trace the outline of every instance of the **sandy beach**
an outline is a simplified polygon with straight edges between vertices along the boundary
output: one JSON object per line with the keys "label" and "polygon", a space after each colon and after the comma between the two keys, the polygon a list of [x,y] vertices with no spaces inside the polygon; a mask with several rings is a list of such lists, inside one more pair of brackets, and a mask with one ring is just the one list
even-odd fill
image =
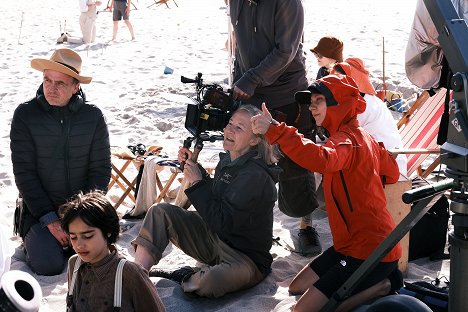
{"label": "sandy beach", "polygon": [[[83,74],[94,77],[91,84],[82,86],[88,100],[102,109],[107,119],[112,146],[123,147],[139,143],[162,146],[164,155],[176,157],[178,148],[189,134],[184,127],[186,106],[195,94],[194,85],[180,83],[181,75],[193,78],[201,71],[205,83],[216,83],[228,88],[228,55],[225,47],[228,31],[228,18],[223,0],[175,1],[168,1],[169,9],[164,5],[158,6],[151,0],[134,1],[136,9],[131,12],[130,19],[134,27],[136,40],[132,41],[125,25],[121,21],[116,41],[112,43],[112,13],[99,11],[97,22],[97,41],[90,46],[65,43],[57,45],[56,40],[65,31],[74,36],[81,36],[78,19],[80,13],[77,1],[48,0],[44,2],[17,0],[0,7],[0,13],[7,18],[0,24],[0,70],[0,114],[5,123],[0,129],[0,203],[3,208],[0,217],[0,225],[7,235],[13,257],[11,268],[32,273],[25,263],[20,238],[13,235],[12,223],[17,192],[11,166],[9,132],[14,109],[21,103],[33,97],[42,79],[42,74],[30,67],[31,58],[48,58],[56,48],[67,47],[77,51],[83,59]],[[409,82],[405,75],[404,58],[406,44],[414,13],[416,0],[400,0],[381,2],[366,0],[353,0],[318,1],[304,0],[306,19],[304,38],[304,50],[309,51],[323,35],[333,35],[344,41],[344,56],[363,58],[371,72],[371,79],[377,89],[382,89],[384,70],[387,89],[401,92],[406,103],[412,103],[420,90]],[[165,279],[154,279],[157,289],[168,311],[287,311],[297,298],[288,294],[287,287],[294,275],[310,260],[290,251],[299,219],[289,218],[275,208],[274,236],[280,238],[281,245],[275,245],[270,252],[274,255],[273,271],[265,280],[254,288],[217,299],[190,298],[183,293],[178,284]],[[61,275],[48,277],[33,275],[40,283],[43,293],[40,311],[64,311],[67,286],[65,270]],[[426,258],[409,263],[408,279],[434,278],[442,274],[448,277],[449,260],[430,262]],[[184,265],[196,265],[196,261],[184,255],[175,247],[169,245],[159,267],[174,269]],[[123,221],[124,230],[119,240],[119,250],[129,258],[134,258],[130,242],[138,232],[140,221]],[[317,210],[314,214],[314,224],[319,232],[323,248],[331,246],[331,238],[325,211]],[[199,158],[206,162],[213,161],[221,142],[208,143]],[[308,75],[310,79],[314,79],[318,68],[312,53],[307,52]],[[118,209],[119,214],[124,214],[134,203],[127,199]],[[117,186],[108,192],[111,199],[117,200],[121,192]],[[166,180],[170,174],[166,169],[161,176]],[[165,67],[173,70],[171,74],[164,74]],[[105,10],[105,1],[98,9]],[[131,168],[128,174],[135,174],[135,169]]]}

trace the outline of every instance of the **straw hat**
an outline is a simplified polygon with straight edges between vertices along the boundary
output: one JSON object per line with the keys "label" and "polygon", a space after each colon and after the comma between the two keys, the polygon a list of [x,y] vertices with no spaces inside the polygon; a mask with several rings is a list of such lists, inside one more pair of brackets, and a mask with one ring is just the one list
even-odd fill
{"label": "straw hat", "polygon": [[80,56],[75,52],[70,49],[64,48],[62,49],[57,49],[52,55],[49,59],[42,59],[40,58],[31,60],[31,67],[37,70],[42,72],[47,69],[57,71],[70,76],[77,79],[80,83],[87,84],[91,83],[92,77],[82,76],[80,74],[81,70],[82,60]]}
{"label": "straw hat", "polygon": [[[358,58],[347,58],[344,62],[336,64],[335,67],[340,67],[346,74],[346,75],[351,77],[356,83],[360,92],[372,95],[376,95],[377,93],[375,89],[371,83],[369,77],[369,71],[365,67],[364,61]],[[332,73],[334,72],[332,69]]]}

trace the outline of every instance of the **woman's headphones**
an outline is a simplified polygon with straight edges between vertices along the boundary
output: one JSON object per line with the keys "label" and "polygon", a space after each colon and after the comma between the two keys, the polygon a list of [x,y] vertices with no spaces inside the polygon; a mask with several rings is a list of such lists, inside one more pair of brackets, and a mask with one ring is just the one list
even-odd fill
{"label": "woman's headphones", "polygon": [[42,290],[37,280],[31,275],[29,273],[17,270],[11,270],[3,274],[0,280],[0,311],[5,312],[14,312],[18,311],[23,312],[34,312],[39,311],[40,303],[42,299]]}

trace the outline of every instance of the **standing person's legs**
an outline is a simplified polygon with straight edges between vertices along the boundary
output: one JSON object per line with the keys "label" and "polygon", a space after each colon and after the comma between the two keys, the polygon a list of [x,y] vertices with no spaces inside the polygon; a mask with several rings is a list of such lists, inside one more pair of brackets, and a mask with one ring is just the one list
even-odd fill
{"label": "standing person's legs", "polygon": [[[94,41],[93,32],[94,26],[95,28],[95,12],[89,11],[88,12],[82,13],[80,17],[80,24],[82,32],[83,37],[83,41],[86,45]],[[95,35],[95,29],[94,31],[94,37]]]}
{"label": "standing person's legs", "polygon": [[[281,211],[290,216],[295,217],[301,217],[301,221],[299,225],[299,246],[301,254],[305,256],[315,255],[321,253],[321,245],[316,230],[313,228],[311,214],[318,206],[316,194],[315,178],[314,173],[307,170],[296,164],[286,156],[280,159],[278,164],[283,170],[280,176],[278,198],[278,204]],[[296,127],[305,137],[315,142],[315,123],[306,105],[301,105],[297,103],[293,103],[275,109],[287,115],[286,124]]]}
{"label": "standing person's legs", "polygon": [[113,30],[112,41],[115,41],[116,39],[116,37],[118,29],[118,21],[113,21]]}
{"label": "standing person's legs", "polygon": [[96,39],[96,26],[97,14],[93,14],[95,15],[92,18],[92,23],[91,21],[92,26],[90,27],[92,27],[91,34],[91,43],[94,43]]}
{"label": "standing person's legs", "polygon": [[131,35],[132,40],[135,40],[135,37],[133,27],[130,21],[129,20],[125,20],[125,22],[128,28]]}
{"label": "standing person's legs", "polygon": [[115,41],[116,39],[116,37],[118,29],[118,21],[113,21],[113,33],[112,40]]}
{"label": "standing person's legs", "polygon": [[126,4],[120,1],[114,1],[113,14],[113,33],[112,40],[115,42],[118,29],[118,23],[122,18],[125,13],[125,10]]}
{"label": "standing person's legs", "polygon": [[86,13],[81,13],[79,19],[80,28],[82,33],[83,42],[86,43],[85,39],[87,36],[86,31],[86,22],[87,18]]}
{"label": "standing person's legs", "polygon": [[49,231],[47,227],[43,227],[38,223],[32,226],[24,238],[24,245],[27,263],[36,274],[49,276],[61,274],[65,268],[66,260],[64,255],[63,248]]}
{"label": "standing person's legs", "polygon": [[135,38],[133,27],[130,21],[129,20],[129,15],[126,14],[126,10],[125,12],[124,10],[123,19],[128,28],[131,35],[132,40],[136,39]]}

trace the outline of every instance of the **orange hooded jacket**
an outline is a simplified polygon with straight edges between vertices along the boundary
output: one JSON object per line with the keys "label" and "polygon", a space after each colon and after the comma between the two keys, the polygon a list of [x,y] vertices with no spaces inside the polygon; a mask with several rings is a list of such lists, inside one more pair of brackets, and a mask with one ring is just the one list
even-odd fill
{"label": "orange hooded jacket", "polygon": [[[356,115],[365,110],[365,101],[360,95],[354,80],[348,77],[330,75],[318,80],[315,84],[321,85],[315,92],[326,87],[327,106],[337,102],[337,106],[328,106],[326,116],[322,125],[331,133],[327,143],[321,146],[305,138],[294,128],[282,123],[276,126],[271,126],[265,135],[271,144],[279,144],[282,151],[296,163],[312,171],[322,173],[326,207],[335,250],[345,255],[365,260],[379,244],[388,236],[395,226],[392,218],[386,208],[386,198],[384,192],[383,183],[396,183],[400,177],[397,164],[382,145],[377,142],[359,126]],[[397,261],[401,256],[401,248],[398,243],[384,258],[383,262]],[[349,192],[349,202],[346,194],[344,184]],[[308,90],[314,89],[313,84]]]}

